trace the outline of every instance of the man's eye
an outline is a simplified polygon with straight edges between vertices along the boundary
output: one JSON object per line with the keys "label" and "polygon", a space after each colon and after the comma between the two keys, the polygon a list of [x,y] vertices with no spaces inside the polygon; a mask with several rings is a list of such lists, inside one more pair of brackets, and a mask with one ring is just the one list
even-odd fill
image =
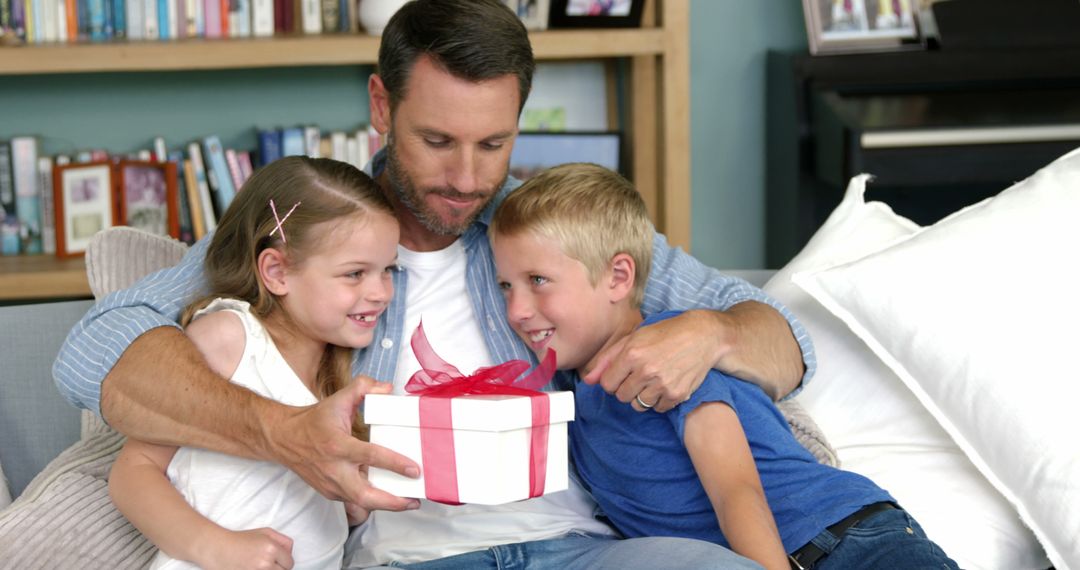
{"label": "man's eye", "polygon": [[505,143],[501,142],[485,142],[480,145],[482,149],[490,151],[496,151],[502,149]]}
{"label": "man's eye", "polygon": [[449,141],[445,139],[436,139],[426,138],[425,140],[426,144],[432,147],[437,148],[443,148],[449,146]]}

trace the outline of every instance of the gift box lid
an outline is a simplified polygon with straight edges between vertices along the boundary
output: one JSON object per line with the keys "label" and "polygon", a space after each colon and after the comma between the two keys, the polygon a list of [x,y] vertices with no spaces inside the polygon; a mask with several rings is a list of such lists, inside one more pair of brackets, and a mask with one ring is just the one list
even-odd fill
{"label": "gift box lid", "polygon": [[[532,408],[529,397],[506,395],[469,395],[452,398],[452,408],[453,428],[462,430],[503,431],[526,428],[532,425]],[[364,421],[370,425],[389,425],[419,427],[419,396],[405,395],[367,394],[364,403]],[[549,423],[563,423],[574,420],[574,404],[573,393],[569,391],[546,392],[550,402]],[[432,425],[431,427],[452,427]]]}

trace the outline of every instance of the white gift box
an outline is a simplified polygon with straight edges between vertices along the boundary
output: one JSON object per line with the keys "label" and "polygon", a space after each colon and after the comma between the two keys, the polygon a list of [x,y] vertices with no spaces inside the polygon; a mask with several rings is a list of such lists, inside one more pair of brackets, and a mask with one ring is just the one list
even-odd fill
{"label": "white gift box", "polygon": [[[529,397],[501,395],[468,395],[451,399],[452,435],[456,468],[458,502],[490,505],[506,503],[530,498],[530,481],[532,429],[547,430],[547,453],[543,494],[565,490],[568,484],[567,422],[572,421],[574,414],[573,393],[568,392],[547,392],[550,402],[548,424],[532,427],[532,404]],[[393,450],[415,461],[423,471],[420,478],[412,479],[384,469],[371,468],[368,477],[373,486],[402,497],[427,498],[426,478],[445,476],[437,466],[424,466],[421,439],[419,396],[370,394],[365,397],[364,418],[369,425],[371,442]]]}

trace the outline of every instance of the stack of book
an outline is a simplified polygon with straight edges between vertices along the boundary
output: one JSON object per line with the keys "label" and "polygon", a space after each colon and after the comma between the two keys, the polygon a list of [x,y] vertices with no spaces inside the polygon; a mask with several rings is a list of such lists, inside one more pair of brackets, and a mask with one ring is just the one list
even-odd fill
{"label": "stack of book", "polygon": [[129,225],[192,243],[211,232],[235,195],[258,167],[284,156],[299,155],[334,158],[362,168],[382,145],[382,138],[371,128],[362,128],[350,133],[335,131],[324,134],[318,126],[257,129],[258,148],[251,150],[225,148],[217,135],[209,135],[170,152],[162,137],[154,139],[153,148],[128,155],[111,155],[105,150],[82,151],[73,155],[43,155],[37,136],[20,136],[0,141],[0,255],[53,254],[64,257],[81,253],[95,231],[115,225]]}
{"label": "stack of book", "polygon": [[0,0],[0,34],[5,40],[29,43],[71,43],[84,41],[135,40],[172,40],[188,38],[237,38],[295,34],[356,33],[358,29],[355,0]]}

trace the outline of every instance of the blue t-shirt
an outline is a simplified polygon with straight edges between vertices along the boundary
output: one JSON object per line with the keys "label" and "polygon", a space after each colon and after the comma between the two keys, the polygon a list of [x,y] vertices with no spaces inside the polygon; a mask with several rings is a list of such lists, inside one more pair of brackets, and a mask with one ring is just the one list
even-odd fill
{"label": "blue t-shirt", "polygon": [[[683,443],[684,425],[687,415],[703,403],[721,402],[734,408],[742,425],[785,549],[790,553],[806,544],[824,529],[869,504],[893,500],[888,493],[863,476],[821,464],[795,438],[780,411],[759,387],[712,370],[690,400],[665,413],[640,413],[608,394],[600,386],[575,382],[576,420],[570,424],[571,455],[586,486],[615,527],[627,537],[670,536],[697,538],[729,546],[720,529],[716,515]],[[642,327],[679,314],[669,311],[646,319]]]}

